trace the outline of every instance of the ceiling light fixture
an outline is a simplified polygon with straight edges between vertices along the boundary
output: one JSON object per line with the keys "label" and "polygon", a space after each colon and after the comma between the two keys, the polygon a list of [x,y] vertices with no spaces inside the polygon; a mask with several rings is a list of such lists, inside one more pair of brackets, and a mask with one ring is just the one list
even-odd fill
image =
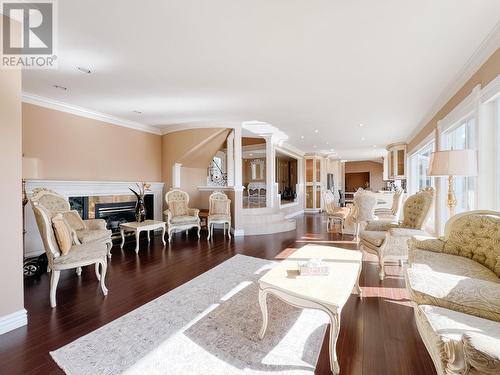
{"label": "ceiling light fixture", "polygon": [[57,85],[53,85],[54,88],[59,89],[66,91],[68,90],[68,88],[63,86]]}
{"label": "ceiling light fixture", "polygon": [[78,70],[86,74],[91,74],[91,70],[87,68],[81,67],[77,67],[77,71]]}
{"label": "ceiling light fixture", "polygon": [[137,110],[133,110],[132,112],[138,114],[142,114],[142,112]]}
{"label": "ceiling light fixture", "polygon": [[361,141],[365,141],[365,138],[363,137],[362,136]]}
{"label": "ceiling light fixture", "polygon": [[378,145],[373,145],[373,148],[376,148],[377,146]]}
{"label": "ceiling light fixture", "polygon": [[300,135],[300,139],[304,139],[304,138],[303,134],[301,137]]}
{"label": "ceiling light fixture", "polygon": [[313,131],[317,134],[320,132],[318,131],[320,130],[316,129]]}
{"label": "ceiling light fixture", "polygon": [[360,122],[359,127],[363,127],[364,125],[365,124],[361,123]]}

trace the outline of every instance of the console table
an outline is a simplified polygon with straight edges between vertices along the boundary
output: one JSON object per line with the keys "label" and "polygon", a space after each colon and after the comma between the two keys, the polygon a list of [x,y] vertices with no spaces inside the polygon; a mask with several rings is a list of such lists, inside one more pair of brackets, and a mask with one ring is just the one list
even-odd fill
{"label": "console table", "polygon": [[136,222],[120,223],[120,232],[122,240],[120,247],[123,248],[125,241],[125,232],[127,231],[135,233],[136,241],[136,245],[135,252],[138,253],[139,251],[139,242],[140,234],[143,230],[147,232],[148,244],[150,241],[150,231],[158,229],[162,229],[162,240],[164,245],[166,245],[165,237],[166,229],[166,222],[162,221],[150,220],[146,220],[143,222]]}

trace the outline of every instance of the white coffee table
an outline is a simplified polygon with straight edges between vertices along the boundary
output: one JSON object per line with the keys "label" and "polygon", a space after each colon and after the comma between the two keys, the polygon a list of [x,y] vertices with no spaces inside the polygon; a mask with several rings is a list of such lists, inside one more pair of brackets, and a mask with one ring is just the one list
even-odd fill
{"label": "white coffee table", "polygon": [[[267,328],[268,320],[267,303],[266,298],[269,293],[296,307],[318,309],[328,314],[331,322],[329,340],[330,370],[336,375],[340,371],[336,353],[336,342],[339,335],[341,310],[348,299],[354,287],[361,298],[361,290],[359,286],[359,276],[361,271],[362,253],[356,250],[348,250],[335,247],[312,245],[306,245],[289,256],[278,265],[263,276],[259,281],[259,301],[263,318],[263,322],[259,337],[263,338]],[[297,262],[311,259],[312,258],[321,258],[329,265],[330,273],[326,276],[299,276]]]}
{"label": "white coffee table", "polygon": [[158,229],[162,229],[162,240],[164,245],[166,245],[165,237],[166,229],[166,222],[162,221],[150,220],[146,220],[143,222],[132,222],[124,223],[120,224],[120,231],[122,240],[121,244],[121,248],[123,248],[125,241],[125,233],[126,231],[135,233],[136,241],[136,245],[135,252],[138,253],[139,251],[139,243],[140,233],[143,231],[147,231],[148,242],[150,242],[150,231]]}

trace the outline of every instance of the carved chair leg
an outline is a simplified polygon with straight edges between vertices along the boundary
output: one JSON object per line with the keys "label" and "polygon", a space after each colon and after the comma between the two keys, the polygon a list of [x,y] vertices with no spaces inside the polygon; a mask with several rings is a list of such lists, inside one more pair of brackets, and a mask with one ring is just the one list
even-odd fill
{"label": "carved chair leg", "polygon": [[56,292],[59,279],[60,275],[60,271],[52,270],[50,284],[50,304],[52,308],[56,307]]}
{"label": "carved chair leg", "polygon": [[76,270],[76,272],[77,276],[81,276],[82,269],[81,267],[77,267]]}
{"label": "carved chair leg", "polygon": [[230,233],[231,229],[230,222],[226,223],[228,224],[228,236],[230,240],[231,238],[231,231]]}
{"label": "carved chair leg", "polygon": [[[106,259],[105,257],[101,263],[100,262],[101,267],[101,271],[100,284],[102,291],[105,296],[108,294],[108,290],[105,285],[105,277],[107,268],[107,264]],[[97,263],[96,266],[97,268],[99,263]]]}
{"label": "carved chair leg", "polygon": [[211,228],[211,223],[208,223],[207,226],[208,233],[207,240],[210,240],[211,236],[211,231],[210,226]]}
{"label": "carved chair leg", "polygon": [[197,231],[198,239],[202,238],[201,237],[200,235],[201,227],[199,224],[197,227]]}
{"label": "carved chair leg", "polygon": [[95,271],[97,280],[100,280],[101,278],[101,276],[99,272],[99,263],[96,263],[95,266]]}
{"label": "carved chair leg", "polygon": [[111,252],[112,246],[112,242],[108,242],[106,243],[107,249],[107,256],[110,260],[112,256]]}

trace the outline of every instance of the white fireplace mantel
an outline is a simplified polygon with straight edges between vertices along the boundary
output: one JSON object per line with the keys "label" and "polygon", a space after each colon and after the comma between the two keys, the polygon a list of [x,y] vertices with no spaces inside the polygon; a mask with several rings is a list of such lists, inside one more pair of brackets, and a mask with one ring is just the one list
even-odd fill
{"label": "white fireplace mantel", "polygon": [[[137,189],[136,183],[142,184],[139,182],[125,182],[103,181],[70,181],[48,180],[26,180],[26,193],[29,197],[35,188],[47,188],[67,197],[94,196],[127,195],[133,194],[128,188]],[[26,231],[25,240],[25,256],[30,257],[39,255],[44,252],[43,245],[36,223],[30,203],[25,206],[25,227]],[[154,195],[154,216],[155,220],[162,220],[163,204],[163,193],[164,183],[160,182],[151,182],[150,191],[145,193]]]}

